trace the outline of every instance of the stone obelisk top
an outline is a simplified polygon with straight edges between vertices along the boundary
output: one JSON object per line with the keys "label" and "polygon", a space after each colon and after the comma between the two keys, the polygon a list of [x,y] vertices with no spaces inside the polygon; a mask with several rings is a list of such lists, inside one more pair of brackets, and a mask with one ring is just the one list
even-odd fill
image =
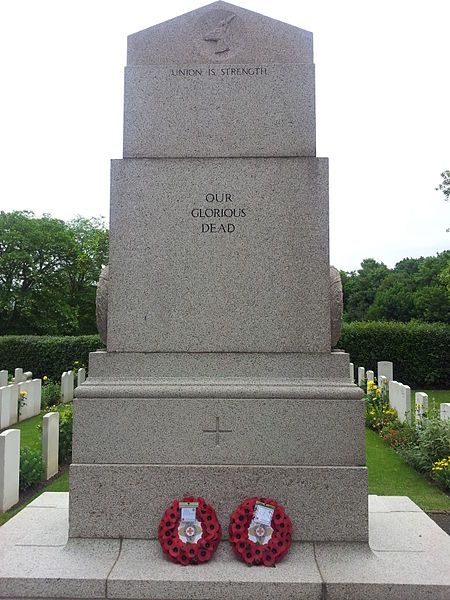
{"label": "stone obelisk top", "polygon": [[218,1],[165,22],[135,33],[128,37],[128,65],[167,65],[171,64],[209,62],[220,63],[250,63],[255,62],[288,63],[313,63],[313,38],[312,33],[223,1]]}
{"label": "stone obelisk top", "polygon": [[125,71],[124,158],[252,157],[267,156],[315,156],[315,83],[311,33],[292,26],[224,2],[215,3],[128,36],[128,64]]}

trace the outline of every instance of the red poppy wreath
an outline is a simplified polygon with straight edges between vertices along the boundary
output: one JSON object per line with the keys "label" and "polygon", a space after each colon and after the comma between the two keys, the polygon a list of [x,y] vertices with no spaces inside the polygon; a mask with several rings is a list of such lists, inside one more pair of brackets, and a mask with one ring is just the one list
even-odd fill
{"label": "red poppy wreath", "polygon": [[207,562],[213,555],[220,541],[222,532],[213,507],[202,498],[189,496],[179,500],[174,500],[164,513],[158,529],[158,539],[163,551],[171,561],[182,565],[197,564]]}
{"label": "red poppy wreath", "polygon": [[271,499],[254,497],[247,499],[241,503],[231,516],[229,528],[229,534],[230,542],[236,555],[249,565],[256,565],[273,566],[284,558],[291,546],[292,530],[292,522],[285,512],[282,506]]}

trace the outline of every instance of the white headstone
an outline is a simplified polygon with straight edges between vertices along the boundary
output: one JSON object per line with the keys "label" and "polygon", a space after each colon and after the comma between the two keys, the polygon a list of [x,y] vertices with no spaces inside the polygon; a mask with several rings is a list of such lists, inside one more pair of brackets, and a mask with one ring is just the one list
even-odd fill
{"label": "white headstone", "polygon": [[374,373],[374,371],[370,370],[368,370],[366,374],[367,383],[368,381],[372,381],[373,382],[375,378]]}
{"label": "white headstone", "polygon": [[32,395],[33,399],[32,410],[33,416],[37,415],[41,412],[42,392],[42,380],[37,378],[30,381],[30,386],[32,390]]}
{"label": "white headstone", "polygon": [[388,382],[387,378],[383,375],[381,375],[378,381],[378,386],[381,391],[383,391],[386,387],[388,383]]}
{"label": "white headstone", "polygon": [[83,366],[82,368],[78,369],[77,376],[77,384],[78,386],[85,382],[86,378],[86,370]]}
{"label": "white headstone", "polygon": [[18,384],[26,380],[22,368],[16,368],[14,372],[14,383]]}
{"label": "white headstone", "polygon": [[428,394],[421,392],[415,392],[415,407],[416,421],[422,421],[424,413],[428,413]]}
{"label": "white headstone", "polygon": [[8,371],[6,370],[0,370],[0,387],[3,387],[8,385]]}
{"label": "white headstone", "polygon": [[55,475],[58,471],[59,459],[59,412],[50,412],[43,416],[42,443],[42,454],[45,467],[45,478],[49,479]]}
{"label": "white headstone", "polygon": [[366,376],[365,369],[364,367],[358,367],[358,385],[359,385],[363,384]]}
{"label": "white headstone", "polygon": [[2,386],[0,389],[0,429],[4,429],[10,426],[11,422],[10,421],[10,390],[8,386]]}
{"label": "white headstone", "polygon": [[388,381],[389,398],[389,402],[390,406],[398,412],[400,407],[400,400],[399,387],[401,384],[393,380]]}
{"label": "white headstone", "polygon": [[25,380],[32,380],[33,378],[33,373],[30,371],[26,371],[28,372],[24,372],[24,376]]}
{"label": "white headstone", "polygon": [[66,402],[67,386],[67,372],[63,372],[61,378],[61,403],[65,403]]}
{"label": "white headstone", "polygon": [[10,406],[10,425],[14,425],[18,420],[18,400],[19,388],[18,384],[11,384],[7,386],[10,390],[9,394]]}
{"label": "white headstone", "polygon": [[354,363],[349,362],[349,369],[350,381],[353,383],[355,380],[355,376]]}
{"label": "white headstone", "polygon": [[450,419],[450,403],[441,403],[440,408],[440,418],[445,421]]}
{"label": "white headstone", "polygon": [[25,381],[18,384],[19,395],[18,393],[19,400],[18,417],[19,422],[27,419],[29,415],[29,392],[28,385]]}
{"label": "white headstone", "polygon": [[67,372],[67,397],[66,402],[69,402],[73,401],[74,395],[74,372],[71,370]]}
{"label": "white headstone", "polygon": [[0,513],[6,511],[17,503],[19,499],[19,480],[20,458],[20,431],[15,429],[10,429],[0,434]]}
{"label": "white headstone", "polygon": [[400,384],[400,402],[398,411],[398,415],[400,422],[411,422],[411,389],[409,385]]}
{"label": "white headstone", "polygon": [[[40,380],[35,380],[31,381],[25,381],[19,384],[19,398],[21,399],[19,413],[19,421],[22,421],[39,414],[40,408],[40,395],[41,389],[40,385]],[[25,391],[25,395],[21,394]],[[39,411],[37,408],[39,403]],[[37,385],[36,382],[39,382]]]}
{"label": "white headstone", "polygon": [[389,381],[391,381],[394,379],[393,374],[393,363],[390,361],[378,361],[377,366],[377,375],[378,381],[380,381],[380,377],[383,376]]}

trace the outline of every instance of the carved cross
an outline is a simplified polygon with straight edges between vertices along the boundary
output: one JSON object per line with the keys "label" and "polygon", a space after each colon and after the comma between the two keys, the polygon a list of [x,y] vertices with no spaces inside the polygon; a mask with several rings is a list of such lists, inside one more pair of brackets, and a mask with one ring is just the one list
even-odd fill
{"label": "carved cross", "polygon": [[216,438],[216,446],[220,446],[220,434],[223,433],[230,433],[233,431],[231,430],[226,430],[220,429],[219,418],[220,417],[216,417],[216,428],[213,430],[203,430],[203,433],[215,434]]}

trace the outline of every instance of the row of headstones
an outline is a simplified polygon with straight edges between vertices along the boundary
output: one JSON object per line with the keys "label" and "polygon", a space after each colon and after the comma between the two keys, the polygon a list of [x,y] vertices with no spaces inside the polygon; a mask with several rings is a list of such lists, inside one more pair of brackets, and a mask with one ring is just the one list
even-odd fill
{"label": "row of headstones", "polygon": [[41,409],[41,401],[42,383],[41,379],[27,379],[20,382],[15,382],[8,385],[6,379],[6,384],[0,387],[0,430],[13,425],[18,421],[22,421],[39,414]]}
{"label": "row of headstones", "polygon": [[61,403],[67,403],[73,401],[74,396],[75,382],[76,377],[76,385],[78,386],[84,383],[86,379],[86,370],[84,367],[80,367],[75,375],[74,371],[70,370],[62,374],[61,379]]}
{"label": "row of headstones", "polygon": [[[380,388],[393,380],[393,363],[390,361],[377,361],[377,379]],[[371,370],[366,371],[364,367],[358,367],[357,374],[357,383],[360,387],[365,381],[375,381],[375,373]],[[350,363],[350,378],[352,382],[355,382],[355,367],[353,363]]]}
{"label": "row of headstones", "polygon": [[[9,429],[0,434],[0,513],[7,511],[19,501],[20,452],[20,430],[16,429]],[[44,474],[46,481],[58,473],[59,463],[59,412],[50,412],[43,416],[42,431],[42,455],[44,467]]]}
{"label": "row of headstones", "polygon": [[[41,410],[42,388],[42,383],[41,379],[34,379],[31,372],[24,373],[22,369],[16,369],[12,383],[8,385],[8,371],[4,370],[0,371],[0,430],[11,426],[20,421],[22,421],[39,414]],[[61,403],[72,402],[74,395],[75,379],[75,375],[73,371],[67,371],[62,374],[61,381]],[[80,368],[77,372],[76,377],[77,385],[81,385],[86,380],[86,369]]]}
{"label": "row of headstones", "polygon": [[[389,403],[391,407],[397,411],[400,422],[411,422],[412,418],[411,409],[411,389],[409,386],[393,380],[393,363],[389,361],[381,361],[377,363],[378,382],[378,386],[381,391],[387,386],[389,391]],[[420,422],[428,411],[429,400],[427,394],[423,392],[415,392],[415,410],[416,422]],[[366,371],[364,367],[358,367],[357,377],[358,385],[362,385],[366,382],[375,381],[375,376],[374,371],[370,370]],[[445,420],[450,420],[450,403],[441,403],[440,408],[440,419]],[[350,363],[350,376],[352,381],[354,381],[355,371],[353,363]]]}

